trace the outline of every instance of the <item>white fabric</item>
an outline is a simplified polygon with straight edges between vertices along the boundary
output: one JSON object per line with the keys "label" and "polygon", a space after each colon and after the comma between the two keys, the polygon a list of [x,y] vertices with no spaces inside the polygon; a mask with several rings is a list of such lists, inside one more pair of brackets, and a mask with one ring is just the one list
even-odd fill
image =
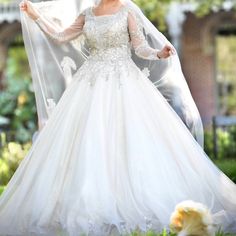
{"label": "white fabric", "polygon": [[[213,164],[193,137],[182,121],[154,85],[132,60],[128,42],[128,22],[129,10],[124,8],[115,15],[94,17],[89,9],[86,15],[84,31],[89,40],[89,45],[100,46],[96,48],[92,47],[90,55],[74,76],[58,103],[51,113],[50,117],[27,155],[23,160],[0,198],[0,235],[23,236],[54,236],[58,235],[71,236],[85,235],[103,236],[129,232],[137,227],[144,231],[151,229],[161,232],[165,226],[168,230],[169,220],[176,204],[184,200],[194,200],[207,206],[212,212],[216,230],[220,227],[227,232],[236,232],[236,185]],[[113,29],[108,36],[100,36],[109,29]]]}
{"label": "white fabric", "polygon": [[[36,99],[40,131],[49,117],[48,109],[48,99],[53,100],[56,105],[74,74],[80,67],[90,54],[90,51],[87,44],[87,39],[83,33],[83,11],[87,8],[94,5],[100,1],[90,0],[83,0],[79,1],[71,0],[60,0],[56,1],[35,3],[34,7],[38,8],[41,17],[36,21],[41,28],[52,40],[48,39],[45,35],[39,32],[33,21],[22,15],[22,23],[25,45],[28,53],[35,89]],[[201,119],[199,113],[190,93],[188,86],[183,75],[177,54],[165,60],[157,60],[156,52],[161,50],[165,45],[170,43],[162,33],[158,31],[144,15],[138,7],[130,0],[124,0],[123,5],[128,8],[130,15],[128,19],[129,27],[134,29],[130,31],[130,38],[136,38],[133,42],[132,58],[135,63],[141,70],[145,69],[149,78],[154,84],[181,118],[201,146],[203,146],[203,131]],[[64,56],[72,58],[76,66],[68,76],[68,69],[71,65],[67,65],[65,69],[60,66]],[[48,69],[50,60],[50,70]],[[43,58],[42,61],[38,58]]]}

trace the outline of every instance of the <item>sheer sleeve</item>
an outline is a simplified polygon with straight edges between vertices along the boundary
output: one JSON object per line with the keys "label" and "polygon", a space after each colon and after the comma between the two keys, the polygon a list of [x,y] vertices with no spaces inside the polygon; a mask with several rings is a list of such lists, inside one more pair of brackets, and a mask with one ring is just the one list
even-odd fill
{"label": "sheer sleeve", "polygon": [[157,54],[160,50],[150,47],[144,36],[142,29],[138,23],[138,22],[135,15],[129,11],[128,16],[128,28],[131,40],[132,47],[134,48],[135,52],[136,55],[144,59],[153,60],[158,60],[160,59]]}
{"label": "sheer sleeve", "polygon": [[64,43],[74,39],[81,35],[83,32],[83,27],[85,20],[85,12],[82,12],[81,14],[77,16],[73,23],[67,28],[63,30],[58,30],[57,28],[52,22],[42,15],[39,16],[35,21],[36,23],[44,33],[50,37],[50,38],[59,43]]}

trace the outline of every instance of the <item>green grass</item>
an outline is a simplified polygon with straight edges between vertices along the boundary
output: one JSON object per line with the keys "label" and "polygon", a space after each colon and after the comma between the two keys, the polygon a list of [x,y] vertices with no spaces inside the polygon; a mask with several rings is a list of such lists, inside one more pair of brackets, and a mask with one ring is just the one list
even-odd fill
{"label": "green grass", "polygon": [[236,236],[236,234],[225,234],[222,232],[220,232],[215,235],[217,236]]}
{"label": "green grass", "polygon": [[[152,231],[149,231],[145,233],[141,233],[137,231],[134,232],[129,235],[124,235],[127,236],[177,236],[177,234],[169,233],[165,231],[167,230],[164,230],[163,233],[156,233]],[[226,234],[222,232],[218,232],[217,231],[216,236],[236,236],[236,234]]]}
{"label": "green grass", "polygon": [[[165,230],[163,230],[163,233],[156,233],[152,231],[149,231],[145,233],[140,233],[142,232],[135,231],[132,233],[128,235],[123,235],[126,236],[177,236],[177,234],[169,233]],[[222,232],[217,232],[215,236],[236,236],[236,234],[226,234]]]}

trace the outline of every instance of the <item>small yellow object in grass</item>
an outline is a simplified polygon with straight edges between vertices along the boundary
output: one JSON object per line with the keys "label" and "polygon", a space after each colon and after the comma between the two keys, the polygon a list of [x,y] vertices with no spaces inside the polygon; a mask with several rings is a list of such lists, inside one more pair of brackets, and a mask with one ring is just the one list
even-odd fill
{"label": "small yellow object in grass", "polygon": [[172,214],[170,218],[170,229],[179,236],[188,236],[192,235],[197,236],[214,236],[215,234],[213,226],[213,223],[211,214],[207,207],[200,203],[189,200],[188,201],[184,201],[176,205],[175,210]]}

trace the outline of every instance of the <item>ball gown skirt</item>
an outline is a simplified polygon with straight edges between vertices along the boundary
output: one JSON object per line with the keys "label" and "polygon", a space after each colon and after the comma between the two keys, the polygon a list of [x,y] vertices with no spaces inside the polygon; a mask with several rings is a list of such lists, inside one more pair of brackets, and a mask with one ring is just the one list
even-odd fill
{"label": "ball gown skirt", "polygon": [[130,59],[109,64],[91,59],[85,62],[75,75],[72,82],[65,91],[47,123],[33,144],[29,152],[19,166],[0,199],[0,235],[12,235],[16,236],[41,235],[49,236],[60,235],[76,236],[84,234],[93,235],[108,235],[112,232],[122,233],[129,232],[138,226],[143,231],[150,229],[161,231],[168,227],[171,213],[179,202],[190,199],[204,204],[212,211],[214,222],[228,232],[236,232],[236,186],[209,159],[182,122],[150,80]]}

